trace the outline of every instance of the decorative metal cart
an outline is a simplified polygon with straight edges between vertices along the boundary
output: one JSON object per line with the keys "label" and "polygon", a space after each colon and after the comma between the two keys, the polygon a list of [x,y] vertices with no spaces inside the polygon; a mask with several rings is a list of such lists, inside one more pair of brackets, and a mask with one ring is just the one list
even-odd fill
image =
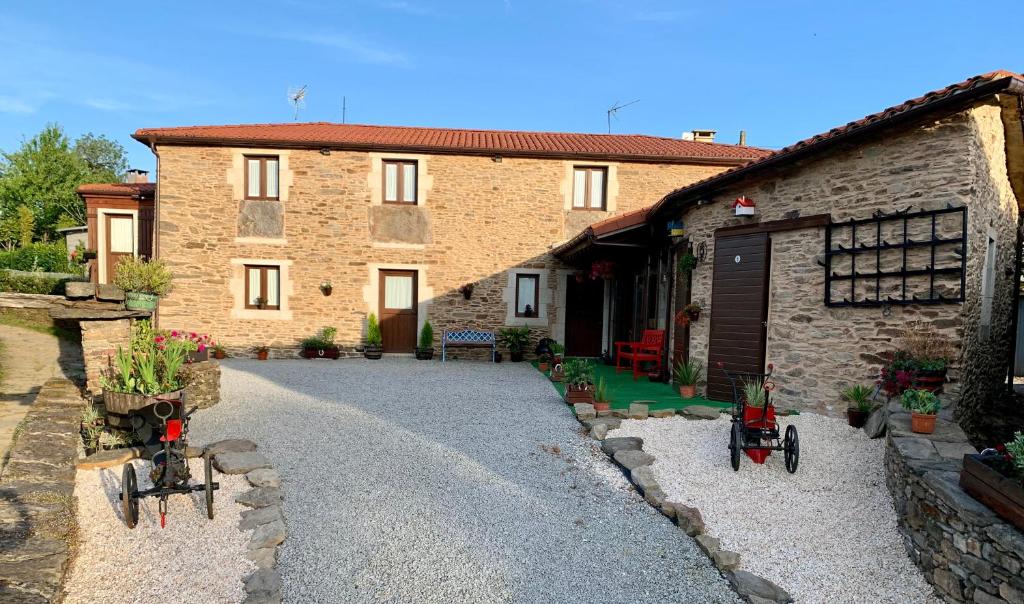
{"label": "decorative metal cart", "polygon": [[125,410],[131,427],[143,442],[151,462],[150,477],[154,486],[140,492],[134,465],[128,462],[123,468],[121,502],[125,522],[130,529],[137,525],[139,514],[139,499],[145,497],[158,497],[161,528],[166,524],[167,499],[171,495],[204,491],[208,519],[214,519],[213,493],[220,485],[212,480],[211,460],[209,454],[204,455],[204,482],[200,484],[190,484],[191,473],[186,453],[188,422],[196,407],[184,413],[184,394],[173,394],[141,399],[139,404]]}
{"label": "decorative metal cart", "polygon": [[[765,374],[730,371],[723,364],[718,365],[730,382],[733,397],[732,422],[729,447],[731,464],[734,471],[738,471],[742,452],[747,454],[755,463],[762,464],[772,451],[783,451],[786,469],[790,473],[795,473],[798,467],[800,450],[799,439],[796,427],[792,425],[787,426],[783,437],[777,420],[775,409],[771,401],[771,394],[775,386],[771,378],[773,365],[769,364]],[[763,407],[749,406],[743,393],[744,386],[752,384],[764,390],[765,401]]]}

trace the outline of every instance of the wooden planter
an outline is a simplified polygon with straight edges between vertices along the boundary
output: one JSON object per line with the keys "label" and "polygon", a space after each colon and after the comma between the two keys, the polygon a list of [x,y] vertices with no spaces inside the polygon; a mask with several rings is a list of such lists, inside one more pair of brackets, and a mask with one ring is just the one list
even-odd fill
{"label": "wooden planter", "polygon": [[963,490],[990,508],[999,516],[1024,532],[1024,488],[1019,481],[1005,476],[984,462],[982,456],[978,454],[964,456],[959,483]]}
{"label": "wooden planter", "polygon": [[335,347],[329,347],[325,348],[303,348],[301,355],[305,358],[310,359],[324,358],[325,359],[338,359],[340,356],[339,348]]}
{"label": "wooden planter", "polygon": [[[134,411],[137,411],[154,403],[154,397],[140,394],[115,392],[103,390],[104,402],[104,406],[107,412],[123,415],[127,415]],[[161,398],[174,399],[180,399],[182,390],[156,395]]]}
{"label": "wooden planter", "polygon": [[209,349],[205,349],[202,351],[193,351],[188,353],[187,358],[188,362],[201,362],[209,360]]}
{"label": "wooden planter", "polygon": [[415,347],[415,358],[418,360],[432,360],[434,353],[434,347],[421,348],[423,347]]}
{"label": "wooden planter", "polygon": [[594,404],[594,394],[593,390],[589,388],[585,389],[577,389],[573,387],[569,387],[566,391],[565,396],[565,400],[568,404],[573,405],[577,403],[581,403]]}
{"label": "wooden planter", "polygon": [[378,345],[365,345],[364,348],[364,358],[372,360],[378,360],[382,358],[382,346]]}

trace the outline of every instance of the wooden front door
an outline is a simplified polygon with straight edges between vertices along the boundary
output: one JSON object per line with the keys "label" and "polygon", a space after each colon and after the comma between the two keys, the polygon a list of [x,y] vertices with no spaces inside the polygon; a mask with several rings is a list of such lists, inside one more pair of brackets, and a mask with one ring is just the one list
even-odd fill
{"label": "wooden front door", "polygon": [[707,397],[713,400],[732,402],[732,391],[728,380],[716,363],[722,362],[729,371],[764,373],[765,360],[767,308],[770,255],[769,239],[766,232],[717,238],[715,244],[711,310],[710,341],[707,372],[708,388]]}
{"label": "wooden front door", "polygon": [[380,305],[380,323],[383,339],[383,351],[401,353],[413,352],[417,342],[417,272],[405,270],[381,270],[379,275],[380,285],[379,295]]}
{"label": "wooden front door", "polygon": [[599,357],[602,353],[602,340],[604,293],[605,280],[584,278],[581,283],[572,275],[567,278],[565,334],[565,355],[570,356]]}
{"label": "wooden front door", "polygon": [[121,259],[133,257],[135,253],[135,231],[133,214],[105,214],[105,259],[105,283],[113,283],[117,264]]}

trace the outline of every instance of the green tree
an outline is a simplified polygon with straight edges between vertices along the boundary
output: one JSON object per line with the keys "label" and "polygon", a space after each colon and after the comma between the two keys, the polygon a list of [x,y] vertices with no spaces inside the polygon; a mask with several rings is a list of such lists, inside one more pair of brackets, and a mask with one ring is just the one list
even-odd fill
{"label": "green tree", "polygon": [[19,239],[19,246],[26,247],[32,243],[35,229],[35,219],[31,209],[26,205],[22,205],[17,207]]}
{"label": "green tree", "polygon": [[79,185],[88,182],[115,182],[120,180],[127,165],[123,147],[115,141],[89,133],[80,137],[73,145],[59,125],[50,124],[34,137],[23,142],[18,151],[1,153],[0,162],[0,236],[8,247],[12,244],[12,237],[20,238],[19,207],[26,206],[35,217],[35,235],[45,240],[57,237],[58,223],[85,224],[85,208],[76,191]]}

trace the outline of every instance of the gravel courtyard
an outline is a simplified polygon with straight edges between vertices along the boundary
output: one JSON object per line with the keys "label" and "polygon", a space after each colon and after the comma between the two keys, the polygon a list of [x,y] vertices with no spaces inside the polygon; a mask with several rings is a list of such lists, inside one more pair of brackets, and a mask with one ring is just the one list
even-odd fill
{"label": "gravel courtyard", "polygon": [[584,436],[549,383],[527,364],[441,363],[397,358],[378,361],[274,361],[230,360],[223,363],[222,403],[193,417],[190,438],[199,443],[237,436],[254,440],[282,474],[289,535],[279,557],[286,601],[461,603],[492,602],[540,603],[559,602],[738,602],[734,593],[692,540],[628,489],[627,481]]}

